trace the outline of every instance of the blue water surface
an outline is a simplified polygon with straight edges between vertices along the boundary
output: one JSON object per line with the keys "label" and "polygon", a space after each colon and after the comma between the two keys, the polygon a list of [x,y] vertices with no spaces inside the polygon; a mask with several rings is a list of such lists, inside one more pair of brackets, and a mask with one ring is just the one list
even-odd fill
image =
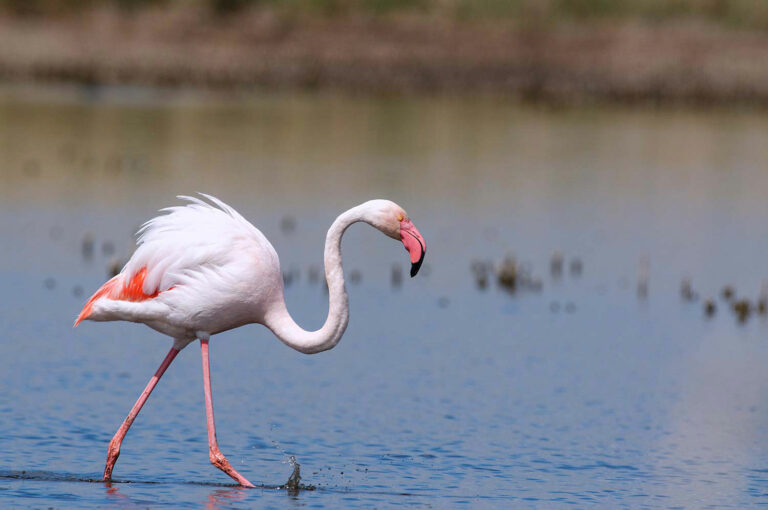
{"label": "blue water surface", "polygon": [[[726,284],[754,304],[768,275],[767,119],[750,113],[531,109],[493,99],[355,98],[332,96],[266,95],[234,102],[203,98],[170,100],[116,93],[94,103],[72,93],[32,95],[4,91],[0,105],[0,346],[0,506],[125,508],[163,506],[220,508],[525,507],[737,508],[768,503],[768,322],[755,312],[741,325],[719,293]],[[415,279],[407,278],[408,260],[402,246],[364,225],[350,228],[343,245],[352,319],[342,342],[329,352],[309,357],[292,351],[256,324],[211,339],[213,392],[220,448],[239,471],[261,488],[243,490],[209,464],[199,347],[192,343],[173,363],[128,433],[110,485],[100,481],[108,442],[171,345],[169,340],[141,325],[122,323],[72,323],[84,302],[133,248],[132,232],[161,207],[176,204],[175,194],[211,192],[237,208],[271,239],[291,280],[286,292],[288,308],[306,329],[320,328],[327,312],[327,294],[308,274],[321,266],[324,232],[338,213],[369,198],[391,198],[405,207],[429,244],[425,267]],[[509,292],[494,283],[478,289],[471,268],[475,261],[498,261],[512,255],[543,287]],[[291,455],[300,463],[304,491],[281,488],[292,472]],[[693,302],[680,299],[681,279],[688,278],[698,296]],[[550,261],[556,251],[565,258],[562,276],[552,275]],[[717,304],[714,316],[706,318],[702,302],[709,297]],[[406,275],[401,284],[392,275],[395,265]],[[575,258],[583,264],[582,272],[569,270]]]}

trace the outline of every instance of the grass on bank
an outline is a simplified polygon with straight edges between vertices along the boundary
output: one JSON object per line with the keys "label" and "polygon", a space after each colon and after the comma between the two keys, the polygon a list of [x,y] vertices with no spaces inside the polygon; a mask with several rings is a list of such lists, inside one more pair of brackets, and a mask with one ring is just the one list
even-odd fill
{"label": "grass on bank", "polygon": [[768,0],[0,0],[0,10],[7,15],[30,16],[51,16],[69,14],[105,6],[120,9],[128,14],[132,11],[159,6],[180,9],[193,8],[206,10],[216,16],[227,16],[246,9],[268,9],[291,17],[310,16],[332,17],[354,15],[378,16],[403,14],[433,16],[454,20],[533,20],[541,23],[617,19],[627,21],[636,20],[645,22],[687,20],[703,20],[737,28],[768,29]]}

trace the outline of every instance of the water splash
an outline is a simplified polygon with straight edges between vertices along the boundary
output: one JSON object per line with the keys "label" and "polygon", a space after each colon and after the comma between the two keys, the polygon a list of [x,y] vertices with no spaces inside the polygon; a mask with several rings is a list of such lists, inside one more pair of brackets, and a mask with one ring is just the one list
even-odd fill
{"label": "water splash", "polygon": [[[291,495],[297,495],[300,490],[315,490],[316,486],[301,484],[301,480],[300,465],[297,461],[295,456],[290,454],[287,450],[282,447],[276,439],[273,438],[269,440],[275,448],[288,457],[287,461],[292,467],[292,472],[288,480],[277,488],[286,490]],[[270,431],[271,431],[280,426],[272,422],[270,425]]]}
{"label": "water splash", "polygon": [[315,486],[309,485],[305,485],[301,483],[300,465],[296,460],[295,456],[291,455],[288,461],[293,469],[289,478],[281,488],[286,490],[290,495],[297,495],[300,490],[315,490]]}

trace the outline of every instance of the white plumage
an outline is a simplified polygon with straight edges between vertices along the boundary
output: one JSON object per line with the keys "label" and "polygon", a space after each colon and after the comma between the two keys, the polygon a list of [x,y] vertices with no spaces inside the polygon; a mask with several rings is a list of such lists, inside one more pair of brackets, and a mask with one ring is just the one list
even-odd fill
{"label": "white plumage", "polygon": [[177,347],[182,347],[196,338],[198,332],[212,334],[253,322],[263,322],[266,306],[283,299],[282,278],[278,256],[271,244],[261,232],[232,208],[214,197],[203,194],[212,204],[193,197],[179,196],[190,204],[162,209],[165,213],[146,222],[138,232],[137,250],[116,278],[117,287],[133,281],[144,271],[140,290],[146,296],[156,296],[148,300],[139,295],[124,295],[125,299],[115,299],[111,291],[93,301],[91,313],[86,318],[97,321],[124,320],[142,322],[159,331],[175,338]]}
{"label": "white plumage", "polygon": [[157,290],[164,291],[176,285],[192,283],[195,277],[200,275],[202,269],[209,269],[214,272],[226,272],[227,267],[237,263],[239,251],[266,247],[278,259],[271,245],[261,232],[233,209],[214,197],[203,195],[217,206],[212,205],[193,197],[183,196],[177,197],[191,203],[185,206],[168,207],[160,211],[168,213],[156,217],[145,223],[138,232],[137,250],[122,271],[131,277],[142,268],[149,268],[142,288],[145,294],[152,294]]}

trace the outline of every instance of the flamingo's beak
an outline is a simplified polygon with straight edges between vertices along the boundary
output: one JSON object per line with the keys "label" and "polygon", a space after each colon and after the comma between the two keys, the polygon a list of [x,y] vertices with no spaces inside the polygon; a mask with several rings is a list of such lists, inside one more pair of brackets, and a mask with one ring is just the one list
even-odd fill
{"label": "flamingo's beak", "polygon": [[410,220],[406,219],[400,222],[400,236],[405,248],[409,253],[412,264],[410,275],[412,278],[417,274],[423,262],[426,251],[426,244],[422,236]]}

